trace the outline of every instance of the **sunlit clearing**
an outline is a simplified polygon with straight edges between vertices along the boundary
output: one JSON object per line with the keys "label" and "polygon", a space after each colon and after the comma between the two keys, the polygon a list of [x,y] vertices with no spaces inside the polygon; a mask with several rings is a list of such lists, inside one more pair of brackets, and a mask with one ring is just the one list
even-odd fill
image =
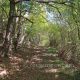
{"label": "sunlit clearing", "polygon": [[20,61],[24,60],[22,58],[11,56],[13,57],[10,57],[11,60],[15,62],[16,61],[22,62]]}
{"label": "sunlit clearing", "polygon": [[48,73],[49,72],[50,73],[54,73],[59,72],[58,69],[46,69],[48,70],[44,70]]}
{"label": "sunlit clearing", "polygon": [[34,56],[32,59],[32,61],[42,61],[42,59],[38,58],[40,57]]}
{"label": "sunlit clearing", "polygon": [[53,57],[57,56],[57,54],[53,54],[49,53],[51,54],[45,53],[43,53],[43,56],[55,56]]}

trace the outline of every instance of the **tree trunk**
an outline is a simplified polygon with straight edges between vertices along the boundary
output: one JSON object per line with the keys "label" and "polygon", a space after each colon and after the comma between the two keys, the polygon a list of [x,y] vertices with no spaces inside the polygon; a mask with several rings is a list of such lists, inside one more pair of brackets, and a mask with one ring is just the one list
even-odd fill
{"label": "tree trunk", "polygon": [[14,0],[9,0],[10,2],[10,8],[8,21],[6,29],[6,32],[4,41],[3,46],[2,53],[4,56],[5,57],[9,56],[8,55],[11,42],[11,34],[13,30],[13,26],[14,28],[13,24],[15,12],[15,5]]}

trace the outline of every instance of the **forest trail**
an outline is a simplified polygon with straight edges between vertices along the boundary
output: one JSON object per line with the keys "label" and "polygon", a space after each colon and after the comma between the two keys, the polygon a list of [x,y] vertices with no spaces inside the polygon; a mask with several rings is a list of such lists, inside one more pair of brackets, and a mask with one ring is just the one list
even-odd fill
{"label": "forest trail", "polygon": [[0,80],[3,80],[4,77],[4,80],[67,80],[65,79],[70,80],[72,80],[72,76],[69,74],[71,73],[73,68],[72,67],[71,65],[67,64],[63,61],[59,59],[57,54],[56,53],[52,54],[54,53],[49,53],[48,50],[48,48],[40,47],[36,47],[32,48],[24,48],[20,50],[18,50],[20,51],[14,54],[10,55],[9,54],[9,58],[8,60],[6,59],[2,59],[4,60],[0,62],[0,78],[1,78]]}

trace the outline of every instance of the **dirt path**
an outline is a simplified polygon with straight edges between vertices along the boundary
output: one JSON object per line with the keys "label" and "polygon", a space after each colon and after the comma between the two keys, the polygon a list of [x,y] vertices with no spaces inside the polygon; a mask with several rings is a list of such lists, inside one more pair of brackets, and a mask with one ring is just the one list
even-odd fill
{"label": "dirt path", "polygon": [[0,74],[1,78],[0,80],[3,80],[4,77],[4,80],[72,80],[72,75],[69,74],[72,73],[73,69],[71,65],[67,64],[59,59],[57,56],[57,54],[49,53],[47,52],[47,48],[43,48],[37,47],[39,48],[26,48],[22,50],[21,50],[17,53],[13,54],[9,56],[9,59],[2,59],[4,60],[0,62],[1,63],[0,66]]}

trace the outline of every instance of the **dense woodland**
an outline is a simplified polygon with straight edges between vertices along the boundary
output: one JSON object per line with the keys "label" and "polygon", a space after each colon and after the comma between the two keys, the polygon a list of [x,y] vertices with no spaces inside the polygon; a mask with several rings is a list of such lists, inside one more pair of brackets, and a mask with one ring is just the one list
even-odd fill
{"label": "dense woodland", "polygon": [[80,80],[80,0],[0,0],[0,80]]}

